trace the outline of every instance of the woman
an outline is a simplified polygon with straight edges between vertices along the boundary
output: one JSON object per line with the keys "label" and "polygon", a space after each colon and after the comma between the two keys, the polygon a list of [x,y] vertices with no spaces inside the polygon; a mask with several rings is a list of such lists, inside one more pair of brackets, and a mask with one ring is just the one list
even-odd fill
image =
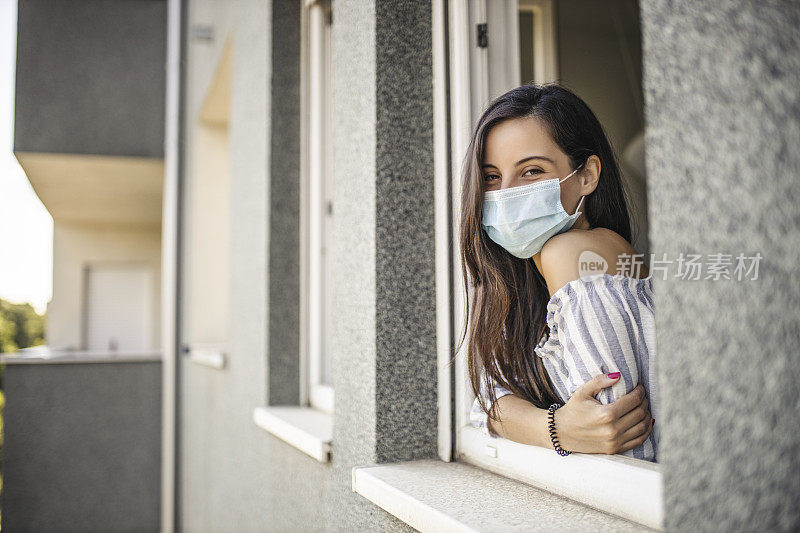
{"label": "woman", "polygon": [[[652,278],[627,277],[622,267],[633,254],[628,206],[615,155],[600,123],[584,101],[566,88],[550,84],[520,86],[495,99],[486,109],[473,132],[464,167],[461,204],[461,247],[465,288],[473,283],[473,296],[467,304],[467,354],[471,385],[476,396],[471,415],[472,424],[492,436],[553,448],[563,455],[573,451],[589,453],[618,453],[655,462],[658,442],[648,408],[657,415],[655,383]],[[586,276],[586,265],[605,267]]]}

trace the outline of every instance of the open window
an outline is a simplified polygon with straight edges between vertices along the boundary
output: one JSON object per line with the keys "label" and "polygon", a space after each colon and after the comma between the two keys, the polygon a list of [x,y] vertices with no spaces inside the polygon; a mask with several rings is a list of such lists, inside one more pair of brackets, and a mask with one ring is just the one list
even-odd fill
{"label": "open window", "polygon": [[[449,331],[452,317],[452,337],[457,340],[464,327],[464,300],[458,232],[461,168],[474,124],[489,100],[522,83],[556,81],[569,87],[587,101],[603,124],[617,152],[626,183],[632,197],[634,246],[641,253],[647,253],[643,149],[643,117],[641,91],[641,43],[637,3],[633,0],[578,1],[558,4],[553,0],[447,0],[448,21],[449,141],[438,142],[439,160],[450,160],[449,173],[437,171],[439,206],[449,201],[452,208],[449,234],[452,293],[451,316],[439,312],[439,329]],[[455,356],[455,458],[550,491],[613,514],[659,529],[663,521],[660,465],[618,455],[573,454],[562,458],[552,450],[489,437],[470,425],[469,412],[474,399],[466,370],[466,355],[463,350]],[[437,113],[437,122],[446,121],[447,113]],[[435,128],[440,139],[448,130]],[[447,349],[447,343],[439,342],[440,350]]]}
{"label": "open window", "polygon": [[332,108],[331,71],[331,41],[332,17],[330,0],[305,0],[299,5],[300,25],[300,127],[299,283],[299,404],[258,406],[252,416],[259,427],[321,462],[330,462],[333,428],[334,396],[331,377],[330,353],[331,325],[331,290],[329,250],[333,212],[331,178],[331,112]]}
{"label": "open window", "polygon": [[328,251],[331,235],[333,210],[331,180],[332,176],[331,131],[332,93],[331,66],[331,34],[332,16],[330,0],[306,0],[306,37],[304,41],[302,88],[303,93],[301,137],[303,141],[301,151],[301,373],[305,377],[301,391],[309,405],[333,415],[334,395],[330,374],[331,300],[330,260]]}

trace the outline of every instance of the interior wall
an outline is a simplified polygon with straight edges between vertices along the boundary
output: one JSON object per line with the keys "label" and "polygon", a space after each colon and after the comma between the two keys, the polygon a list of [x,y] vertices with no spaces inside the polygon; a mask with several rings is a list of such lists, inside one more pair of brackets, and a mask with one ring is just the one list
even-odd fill
{"label": "interior wall", "polygon": [[639,253],[649,254],[647,214],[646,177],[638,164],[631,165],[623,155],[624,150],[644,129],[641,78],[641,37],[638,2],[634,0],[558,0],[556,6],[558,52],[560,81],[584,99],[597,116],[617,154],[624,180],[630,194],[632,210],[633,244]]}

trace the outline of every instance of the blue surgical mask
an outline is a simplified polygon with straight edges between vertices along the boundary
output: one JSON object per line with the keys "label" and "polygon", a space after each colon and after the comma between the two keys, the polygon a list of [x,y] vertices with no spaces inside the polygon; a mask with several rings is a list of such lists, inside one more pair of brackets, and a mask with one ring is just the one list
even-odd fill
{"label": "blue surgical mask", "polygon": [[516,257],[526,259],[538,253],[548,239],[571,228],[581,213],[579,209],[584,197],[581,197],[574,214],[568,216],[563,207],[560,196],[560,184],[578,171],[579,167],[563,179],[551,179],[505,189],[485,192],[481,225],[492,240]]}

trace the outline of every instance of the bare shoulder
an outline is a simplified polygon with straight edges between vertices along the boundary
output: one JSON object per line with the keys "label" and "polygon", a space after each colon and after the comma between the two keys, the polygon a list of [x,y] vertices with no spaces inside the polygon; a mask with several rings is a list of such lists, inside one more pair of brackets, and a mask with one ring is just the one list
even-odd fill
{"label": "bare shoulder", "polygon": [[611,275],[617,274],[618,259],[621,255],[638,253],[623,237],[611,230],[604,228],[595,228],[589,230],[573,229],[553,237],[546,242],[542,249],[541,254],[542,273],[546,281],[551,295],[566,284],[581,277],[584,270],[579,264],[588,260],[606,264],[604,270]]}

